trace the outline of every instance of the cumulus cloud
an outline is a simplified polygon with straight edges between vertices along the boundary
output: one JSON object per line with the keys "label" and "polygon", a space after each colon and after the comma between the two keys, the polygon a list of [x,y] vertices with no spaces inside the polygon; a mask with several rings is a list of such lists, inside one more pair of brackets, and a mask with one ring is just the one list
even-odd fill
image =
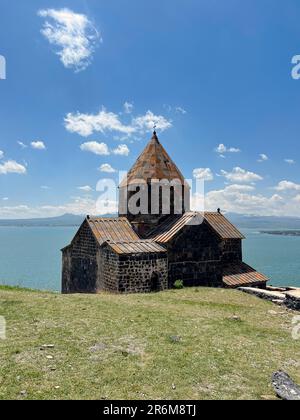
{"label": "cumulus cloud", "polygon": [[46,147],[43,141],[34,141],[30,143],[30,144],[33,149],[40,150],[46,150]]}
{"label": "cumulus cloud", "polygon": [[210,168],[197,168],[193,170],[193,174],[194,178],[199,179],[206,181],[212,181],[214,178],[213,174]]}
{"label": "cumulus cloud", "polygon": [[26,204],[21,204],[14,206],[0,206],[0,218],[6,219],[7,218],[25,218],[48,217],[60,216],[67,213],[69,214],[84,215],[88,214],[91,215],[100,215],[113,214],[117,213],[118,209],[117,201],[99,198],[97,201],[87,196],[83,197],[72,197],[69,202],[57,205],[52,205],[30,206]]}
{"label": "cumulus cloud", "polygon": [[124,112],[127,114],[131,114],[133,110],[134,106],[134,104],[126,101],[123,106]]}
{"label": "cumulus cloud", "polygon": [[0,164],[0,175],[5,175],[10,173],[21,174],[26,174],[27,171],[25,166],[21,164],[20,164],[13,160],[10,160]]}
{"label": "cumulus cloud", "polygon": [[225,177],[228,181],[238,183],[250,183],[262,180],[263,178],[259,175],[253,172],[248,171],[239,167],[235,167],[231,172],[226,172],[225,170],[221,170],[221,175]]}
{"label": "cumulus cloud", "polygon": [[105,143],[101,142],[101,143],[94,141],[89,141],[91,142],[86,142],[82,144],[81,143],[80,149],[83,151],[89,152],[93,153],[97,155],[109,155],[110,153],[108,146]]}
{"label": "cumulus cloud", "polygon": [[217,153],[224,156],[227,153],[237,153],[241,152],[241,150],[237,148],[233,147],[228,147],[223,144],[219,144],[219,145],[215,150]]}
{"label": "cumulus cloud", "polygon": [[45,19],[41,32],[44,37],[48,40],[50,44],[58,48],[56,52],[65,68],[73,69],[77,72],[84,70],[91,64],[93,53],[99,41],[102,41],[100,34],[86,15],[77,13],[67,8],[61,9],[45,9],[38,12],[39,16]]}
{"label": "cumulus cloud", "polygon": [[204,197],[200,194],[194,194],[191,201],[192,205],[192,209],[196,208],[203,202],[202,206],[207,211],[216,211],[217,208],[221,208],[224,211],[242,214],[257,215],[274,215],[278,216],[285,215],[295,215],[299,214],[296,203],[284,199],[280,195],[276,194],[269,197],[259,194],[253,193],[254,187],[236,185],[230,185],[223,188],[225,189],[209,191]]}
{"label": "cumulus cloud", "polygon": [[99,167],[99,171],[105,173],[114,173],[117,171],[109,164],[103,164]]}
{"label": "cumulus cloud", "polygon": [[68,113],[65,119],[65,126],[68,131],[72,133],[76,133],[84,137],[89,136],[95,132],[99,132],[103,133],[108,132],[117,132],[128,135],[132,134],[136,130],[132,127],[124,124],[120,121],[120,117],[116,114],[111,112],[107,112],[105,108],[103,108],[96,114],[85,114],[77,112],[78,113]]}
{"label": "cumulus cloud", "polygon": [[296,163],[294,159],[285,159],[285,162],[291,165],[295,164]]}
{"label": "cumulus cloud", "polygon": [[278,191],[300,191],[300,184],[297,184],[293,182],[285,180],[279,182],[277,186],[274,189]]}
{"label": "cumulus cloud", "polygon": [[182,114],[183,115],[187,114],[187,111],[183,108],[179,106],[178,105],[175,109],[175,112],[178,113]]}
{"label": "cumulus cloud", "polygon": [[128,156],[130,152],[130,151],[127,145],[123,144],[121,145],[120,145],[116,148],[113,150],[113,154],[123,156]]}
{"label": "cumulus cloud", "polygon": [[137,117],[133,119],[132,124],[135,129],[135,131],[145,132],[146,131],[150,131],[152,130],[154,126],[160,131],[164,131],[172,127],[172,122],[168,120],[163,116],[159,115],[155,115],[152,111],[148,110],[145,115]]}
{"label": "cumulus cloud", "polygon": [[80,190],[84,192],[92,192],[93,190],[93,188],[88,185],[84,186],[82,186],[78,187],[78,190]]}
{"label": "cumulus cloud", "polygon": [[258,162],[261,163],[269,160],[269,157],[265,154],[260,154],[259,157]]}
{"label": "cumulus cloud", "polygon": [[28,146],[24,143],[22,141],[18,141],[17,144],[23,149],[27,148]]}
{"label": "cumulus cloud", "polygon": [[[103,134],[112,133],[121,134],[126,137],[129,137],[135,134],[140,135],[152,130],[154,126],[159,130],[162,131],[166,130],[172,127],[172,123],[163,116],[161,115],[156,115],[151,111],[149,111],[144,115],[136,117],[132,117],[130,123],[125,123],[121,121],[121,115],[108,111],[103,107],[97,114],[88,114],[76,112],[77,113],[68,113],[64,120],[66,130],[72,133],[76,133],[84,137],[88,137],[94,133],[100,132]],[[131,104],[127,103],[126,106],[128,113],[132,111]]]}

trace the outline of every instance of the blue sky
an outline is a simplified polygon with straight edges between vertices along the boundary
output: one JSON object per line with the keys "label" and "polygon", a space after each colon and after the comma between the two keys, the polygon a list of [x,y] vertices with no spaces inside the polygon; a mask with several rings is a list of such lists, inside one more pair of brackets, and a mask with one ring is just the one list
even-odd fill
{"label": "blue sky", "polygon": [[95,190],[97,181],[102,177],[117,178],[119,173],[100,172],[110,170],[128,170],[151,136],[151,127],[155,121],[160,140],[187,178],[195,176],[206,179],[206,208],[227,210],[247,214],[299,215],[300,196],[299,151],[300,121],[300,81],[292,78],[292,58],[300,53],[300,1],[244,0],[242,6],[240,0],[156,0],[149,2],[139,0],[33,1],[19,2],[17,8],[12,1],[1,0],[0,27],[0,54],[6,58],[6,80],[0,80],[0,218],[50,216],[66,213],[93,213],[94,203],[99,194]]}

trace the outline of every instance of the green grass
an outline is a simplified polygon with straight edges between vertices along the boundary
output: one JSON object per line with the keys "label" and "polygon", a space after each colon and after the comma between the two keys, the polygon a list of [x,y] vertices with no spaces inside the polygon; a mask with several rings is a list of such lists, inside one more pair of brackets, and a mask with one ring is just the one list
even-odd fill
{"label": "green grass", "polygon": [[[0,288],[0,314],[7,320],[7,340],[0,340],[0,399],[265,399],[274,398],[271,382],[271,373],[279,369],[284,369],[300,384],[300,342],[291,338],[292,318],[295,314],[272,304],[237,291],[213,289],[195,289],[173,290],[156,294],[140,295],[63,295],[6,288]],[[42,345],[54,344],[54,348],[41,350]]]}

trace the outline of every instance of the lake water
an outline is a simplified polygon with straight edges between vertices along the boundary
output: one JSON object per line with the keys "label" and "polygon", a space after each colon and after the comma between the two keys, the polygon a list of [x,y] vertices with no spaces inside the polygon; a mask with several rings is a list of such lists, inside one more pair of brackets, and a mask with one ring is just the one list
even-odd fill
{"label": "lake water", "polygon": [[[0,284],[26,287],[30,288],[59,291],[61,274],[61,249],[71,241],[77,229],[76,227],[0,227]],[[247,238],[244,242],[244,261],[248,263],[271,278],[270,284],[277,285],[289,285],[300,286],[300,237],[277,236],[265,234],[261,234],[255,229],[242,229]]]}

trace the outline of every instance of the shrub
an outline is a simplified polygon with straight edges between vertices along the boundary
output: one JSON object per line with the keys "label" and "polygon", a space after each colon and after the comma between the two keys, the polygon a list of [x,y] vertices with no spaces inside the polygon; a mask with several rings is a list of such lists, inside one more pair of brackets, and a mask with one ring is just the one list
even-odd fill
{"label": "shrub", "polygon": [[184,287],[183,281],[181,280],[176,280],[174,284],[174,288],[177,289],[183,289]]}

